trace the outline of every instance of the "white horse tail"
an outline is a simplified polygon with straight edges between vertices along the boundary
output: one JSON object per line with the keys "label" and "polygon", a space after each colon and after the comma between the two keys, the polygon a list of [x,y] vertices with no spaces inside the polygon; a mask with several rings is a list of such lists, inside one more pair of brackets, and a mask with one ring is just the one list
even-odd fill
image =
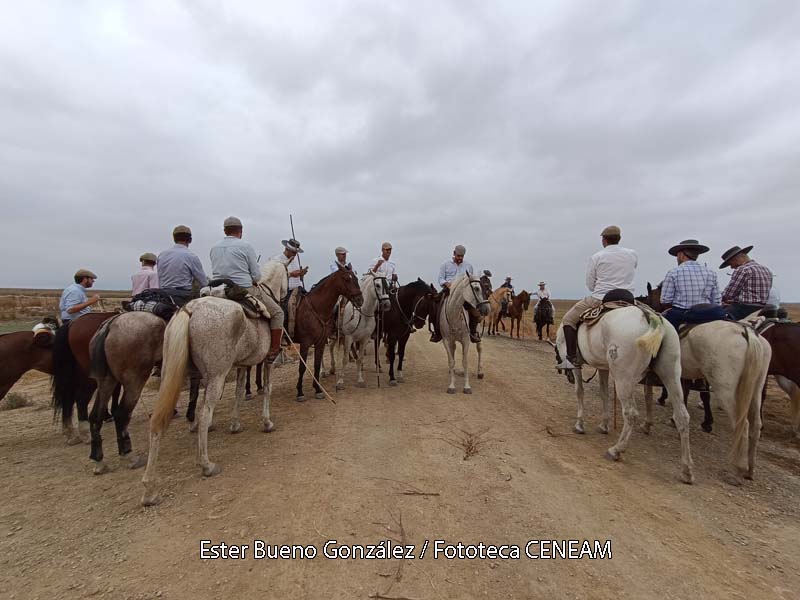
{"label": "white horse tail", "polygon": [[163,349],[162,379],[158,397],[150,421],[150,433],[160,433],[166,430],[172,419],[186,375],[187,366],[189,355],[189,325],[191,312],[183,307],[179,312],[172,317],[165,331]]}
{"label": "white horse tail", "polygon": [[746,340],[747,347],[744,359],[744,367],[740,375],[736,390],[734,425],[734,436],[731,455],[737,465],[737,457],[744,457],[742,467],[747,468],[747,436],[749,407],[755,394],[761,394],[760,386],[763,373],[766,367],[765,361],[766,357],[758,335],[753,332],[749,327],[744,327],[743,334]]}
{"label": "white horse tail", "polygon": [[647,332],[646,332],[636,340],[638,346],[650,354],[651,357],[656,358],[662,343],[664,335],[664,329],[663,318],[658,313],[647,311],[646,314],[649,327]]}

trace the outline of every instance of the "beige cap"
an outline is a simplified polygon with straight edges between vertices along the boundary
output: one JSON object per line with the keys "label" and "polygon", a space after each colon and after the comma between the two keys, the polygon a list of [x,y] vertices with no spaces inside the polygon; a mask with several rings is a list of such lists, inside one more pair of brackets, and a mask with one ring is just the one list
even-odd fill
{"label": "beige cap", "polygon": [[79,269],[75,274],[76,279],[77,278],[82,278],[87,277],[95,279],[97,279],[97,276],[92,272],[86,269]]}
{"label": "beige cap", "polygon": [[191,230],[188,226],[182,225],[177,225],[173,230],[173,236],[177,234],[186,234],[190,235],[192,234]]}
{"label": "beige cap", "polygon": [[243,227],[240,219],[234,216],[230,216],[224,220],[224,228],[231,227],[239,227],[239,228]]}
{"label": "beige cap", "polygon": [[142,254],[139,259],[141,261],[149,261],[154,263],[157,262],[157,257],[155,254],[150,252],[145,252],[147,253]]}
{"label": "beige cap", "polygon": [[391,243],[387,242],[383,242],[385,243],[382,243],[381,247],[382,251],[384,249],[392,249],[392,247]]}
{"label": "beige cap", "polygon": [[460,244],[455,246],[454,250],[454,254],[462,255],[462,256],[466,254],[466,249],[462,244],[461,246]]}
{"label": "beige cap", "polygon": [[348,250],[345,248],[340,246],[335,248],[335,254],[347,254]]}
{"label": "beige cap", "polygon": [[621,231],[619,227],[615,225],[605,227],[601,233],[601,236],[605,237],[614,236],[621,236]]}

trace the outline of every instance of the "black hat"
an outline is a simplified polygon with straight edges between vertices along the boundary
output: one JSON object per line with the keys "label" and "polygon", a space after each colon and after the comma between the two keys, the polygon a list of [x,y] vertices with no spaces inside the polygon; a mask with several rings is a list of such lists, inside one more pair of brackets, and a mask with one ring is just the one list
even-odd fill
{"label": "black hat", "polygon": [[740,248],[739,246],[735,246],[726,251],[721,257],[723,261],[719,268],[722,269],[729,266],[731,259],[740,254],[746,254],[750,252],[754,246],[751,245],[744,248]]}
{"label": "black hat", "polygon": [[288,239],[290,240],[282,240],[281,242],[285,248],[296,253],[304,253],[300,246],[300,242],[293,238]]}
{"label": "black hat", "polygon": [[709,247],[701,244],[696,239],[687,239],[672,247],[668,251],[670,255],[675,256],[682,250],[693,250],[699,254],[705,253],[709,251]]}

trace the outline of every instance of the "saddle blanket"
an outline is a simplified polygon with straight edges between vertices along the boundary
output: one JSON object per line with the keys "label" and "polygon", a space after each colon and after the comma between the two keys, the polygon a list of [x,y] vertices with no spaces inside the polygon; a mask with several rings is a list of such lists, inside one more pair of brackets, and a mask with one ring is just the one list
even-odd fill
{"label": "saddle blanket", "polygon": [[635,304],[631,304],[630,302],[618,300],[604,302],[596,307],[588,309],[581,314],[580,320],[581,324],[585,324],[587,326],[595,325],[605,314],[613,310],[634,306],[635,306],[644,312],[650,307],[645,308],[641,303],[637,302]]}
{"label": "saddle blanket", "polygon": [[216,285],[210,285],[200,289],[200,296],[204,297],[208,296],[228,299],[238,303],[243,309],[247,317],[253,319],[263,318],[269,320],[271,316],[265,304],[255,296],[243,288],[234,284],[226,282],[220,283],[215,281],[211,284],[219,283]]}

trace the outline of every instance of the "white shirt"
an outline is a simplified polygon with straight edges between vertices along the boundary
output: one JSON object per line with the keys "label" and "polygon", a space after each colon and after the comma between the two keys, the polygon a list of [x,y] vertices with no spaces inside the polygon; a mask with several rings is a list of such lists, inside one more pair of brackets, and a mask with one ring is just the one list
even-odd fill
{"label": "white shirt", "polygon": [[[288,286],[289,292],[301,286],[302,282],[299,277],[295,277],[289,276],[288,281]],[[298,255],[295,255],[287,265],[287,270],[290,272],[297,270],[301,268],[298,258]]]}
{"label": "white shirt", "polygon": [[383,260],[383,262],[378,269],[377,272],[385,275],[389,281],[393,278],[391,277],[396,274],[396,265],[393,261],[389,260],[384,260],[382,256],[380,256],[373,260],[370,265],[368,270],[375,272],[375,266],[379,260]]}
{"label": "white shirt", "polygon": [[612,243],[591,257],[587,268],[586,279],[587,288],[592,292],[592,297],[601,300],[610,291],[614,289],[624,289],[633,293],[634,289],[633,281],[638,263],[638,256],[635,251]]}
{"label": "white shirt", "polygon": [[463,274],[473,275],[473,268],[471,264],[463,260],[460,264],[456,264],[452,258],[451,259],[442,264],[439,272],[438,283],[440,287],[444,287],[444,283],[450,283]]}
{"label": "white shirt", "polygon": [[549,288],[545,287],[544,290],[540,289],[535,290],[531,295],[535,297],[539,300],[544,299],[548,299],[552,296]]}
{"label": "white shirt", "polygon": [[[339,268],[340,267],[346,268],[350,263],[339,263],[338,260],[334,260],[330,265],[330,272],[332,273],[336,272]],[[355,270],[353,268],[353,274],[357,274]]]}

